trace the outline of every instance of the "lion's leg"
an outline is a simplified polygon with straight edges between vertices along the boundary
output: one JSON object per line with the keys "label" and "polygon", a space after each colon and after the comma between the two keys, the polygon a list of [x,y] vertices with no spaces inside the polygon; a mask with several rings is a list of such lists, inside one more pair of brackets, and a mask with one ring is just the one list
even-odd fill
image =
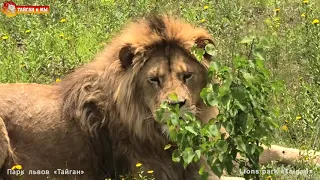
{"label": "lion's leg", "polygon": [[14,161],[14,154],[11,148],[10,143],[10,142],[7,130],[4,122],[2,118],[0,116],[0,169],[2,169],[7,161]]}
{"label": "lion's leg", "polygon": [[303,159],[306,162],[318,165],[320,165],[320,152],[310,151],[305,151],[297,149],[292,148],[288,148],[275,145],[271,145],[270,149],[269,147],[263,146],[264,150],[262,154],[260,156],[260,161],[258,161],[262,164],[266,164],[271,162],[272,161],[278,161],[281,163],[292,165],[296,164],[296,162]]}
{"label": "lion's leg", "polygon": [[6,128],[4,122],[0,116],[0,170],[3,167],[5,162],[8,157],[9,140],[9,139]]}
{"label": "lion's leg", "polygon": [[[304,158],[305,162],[311,163],[320,166],[320,152],[310,151],[303,151],[298,149],[282,147],[277,145],[271,145],[270,149],[269,147],[263,146],[264,151],[262,153],[259,158],[259,163],[262,164],[267,164],[271,162],[272,161],[278,161],[281,163],[292,165],[295,165],[297,161],[301,160],[301,158]],[[221,133],[225,134],[225,138],[228,138],[229,136],[227,132],[224,128],[221,128],[220,131]],[[238,155],[239,159],[240,158],[242,156]]]}

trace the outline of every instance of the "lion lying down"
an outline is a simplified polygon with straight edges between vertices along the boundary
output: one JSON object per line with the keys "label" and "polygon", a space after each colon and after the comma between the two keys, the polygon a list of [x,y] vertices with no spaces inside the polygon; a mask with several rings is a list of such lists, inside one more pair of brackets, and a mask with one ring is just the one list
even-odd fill
{"label": "lion lying down", "polygon": [[[0,84],[0,179],[19,179],[15,171],[7,170],[16,164],[22,165],[24,172],[23,178],[32,180],[45,178],[97,180],[109,178],[116,179],[125,174],[134,174],[140,169],[135,166],[138,162],[142,164],[142,169],[146,171],[153,170],[153,176],[158,180],[194,180],[199,179],[198,171],[201,164],[196,163],[190,164],[185,170],[181,164],[172,162],[171,155],[174,148],[164,151],[164,147],[168,142],[167,135],[163,133],[163,126],[154,120],[154,113],[162,101],[167,100],[169,94],[174,93],[178,94],[179,100],[171,103],[180,105],[182,112],[191,111],[204,123],[216,116],[218,112],[216,108],[207,107],[200,98],[200,91],[207,83],[206,74],[210,58],[208,54],[204,54],[204,60],[199,63],[189,50],[195,43],[203,49],[206,41],[212,42],[212,38],[207,31],[201,28],[197,28],[173,18],[165,17],[154,17],[134,22],[117,37],[90,63],[78,69],[65,78],[62,82],[52,86],[35,84]],[[211,172],[210,179],[218,179]]]}

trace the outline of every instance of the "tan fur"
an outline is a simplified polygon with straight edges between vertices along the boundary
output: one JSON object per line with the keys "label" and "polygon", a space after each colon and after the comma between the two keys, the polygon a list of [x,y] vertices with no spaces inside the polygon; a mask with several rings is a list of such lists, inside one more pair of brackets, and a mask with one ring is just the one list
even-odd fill
{"label": "tan fur", "polygon": [[[75,179],[97,179],[112,178],[119,179],[119,175],[134,173],[139,170],[134,165],[140,161],[144,170],[154,170],[155,179],[168,180],[190,180],[199,179],[198,172],[199,164],[193,162],[185,170],[181,164],[172,162],[171,157],[174,146],[168,150],[163,149],[169,141],[161,129],[162,124],[154,120],[154,113],[162,101],[167,100],[170,93],[177,93],[180,101],[185,103],[181,110],[194,112],[203,123],[216,116],[218,112],[216,108],[210,108],[205,105],[198,94],[207,82],[206,73],[209,62],[206,58],[200,63],[190,54],[190,49],[195,43],[203,48],[204,41],[212,41],[211,36],[203,29],[194,27],[177,19],[163,16],[140,20],[132,23],[117,37],[90,63],[76,70],[65,78],[61,83],[51,86],[35,84],[4,84],[0,85],[0,159],[1,177],[8,179],[16,177],[5,174],[16,163],[21,164],[25,170],[24,179],[43,179],[47,176],[27,174],[29,170],[51,170],[50,178],[54,177],[60,179],[74,179],[75,175],[56,175],[52,172],[57,169],[63,169],[84,170],[84,175],[78,175]],[[162,83],[157,85],[149,79],[157,75]],[[191,71],[192,78],[186,78]],[[212,174],[212,179],[217,177]]]}

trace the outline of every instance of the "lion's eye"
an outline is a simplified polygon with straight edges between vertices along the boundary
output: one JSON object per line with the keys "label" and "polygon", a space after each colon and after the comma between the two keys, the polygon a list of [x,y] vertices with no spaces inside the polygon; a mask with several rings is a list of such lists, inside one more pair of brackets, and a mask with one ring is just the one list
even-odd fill
{"label": "lion's eye", "polygon": [[187,73],[183,75],[183,81],[186,82],[186,81],[191,79],[193,76],[193,74],[191,73]]}
{"label": "lion's eye", "polygon": [[153,84],[160,84],[160,80],[159,77],[151,77],[153,78],[149,78],[148,81]]}

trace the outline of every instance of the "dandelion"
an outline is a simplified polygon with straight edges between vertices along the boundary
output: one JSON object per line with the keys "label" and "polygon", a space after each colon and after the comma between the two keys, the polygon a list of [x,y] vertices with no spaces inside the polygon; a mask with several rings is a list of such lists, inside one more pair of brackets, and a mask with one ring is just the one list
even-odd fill
{"label": "dandelion", "polygon": [[318,25],[320,23],[319,20],[320,19],[314,19],[312,22],[313,25]]}
{"label": "dandelion", "polygon": [[62,32],[60,35],[60,38],[63,38],[64,36],[64,34]]}
{"label": "dandelion", "polygon": [[204,18],[202,19],[201,20],[202,23],[206,21]]}
{"label": "dandelion", "polygon": [[26,30],[25,32],[26,34],[31,33],[31,30]]}
{"label": "dandelion", "polygon": [[137,167],[141,167],[143,165],[141,163],[137,163],[136,166]]}
{"label": "dandelion", "polygon": [[66,22],[66,20],[67,19],[63,18],[59,21],[62,23]]}
{"label": "dandelion", "polygon": [[296,120],[301,120],[302,118],[299,114],[297,117],[296,115]]}
{"label": "dandelion", "polygon": [[3,40],[7,40],[9,37],[5,35],[3,36],[2,37]]}
{"label": "dandelion", "polygon": [[287,132],[288,130],[288,126],[284,125],[281,127],[282,130]]}
{"label": "dandelion", "polygon": [[301,17],[306,17],[306,15],[307,14],[303,13],[302,12]]}
{"label": "dandelion", "polygon": [[152,170],[147,171],[148,174],[151,174],[155,171]]}
{"label": "dandelion", "polygon": [[11,169],[13,170],[18,169],[16,170],[21,170],[22,168],[22,166],[20,165],[14,165]]}
{"label": "dandelion", "polygon": [[210,7],[206,5],[205,7],[204,5],[204,10],[206,10]]}
{"label": "dandelion", "polygon": [[273,10],[276,12],[277,14],[280,10],[280,8],[277,8]]}
{"label": "dandelion", "polygon": [[305,4],[308,4],[310,2],[307,0],[303,0],[304,5]]}
{"label": "dandelion", "polygon": [[62,81],[60,80],[62,79],[58,78],[55,80],[57,84],[58,83]]}

